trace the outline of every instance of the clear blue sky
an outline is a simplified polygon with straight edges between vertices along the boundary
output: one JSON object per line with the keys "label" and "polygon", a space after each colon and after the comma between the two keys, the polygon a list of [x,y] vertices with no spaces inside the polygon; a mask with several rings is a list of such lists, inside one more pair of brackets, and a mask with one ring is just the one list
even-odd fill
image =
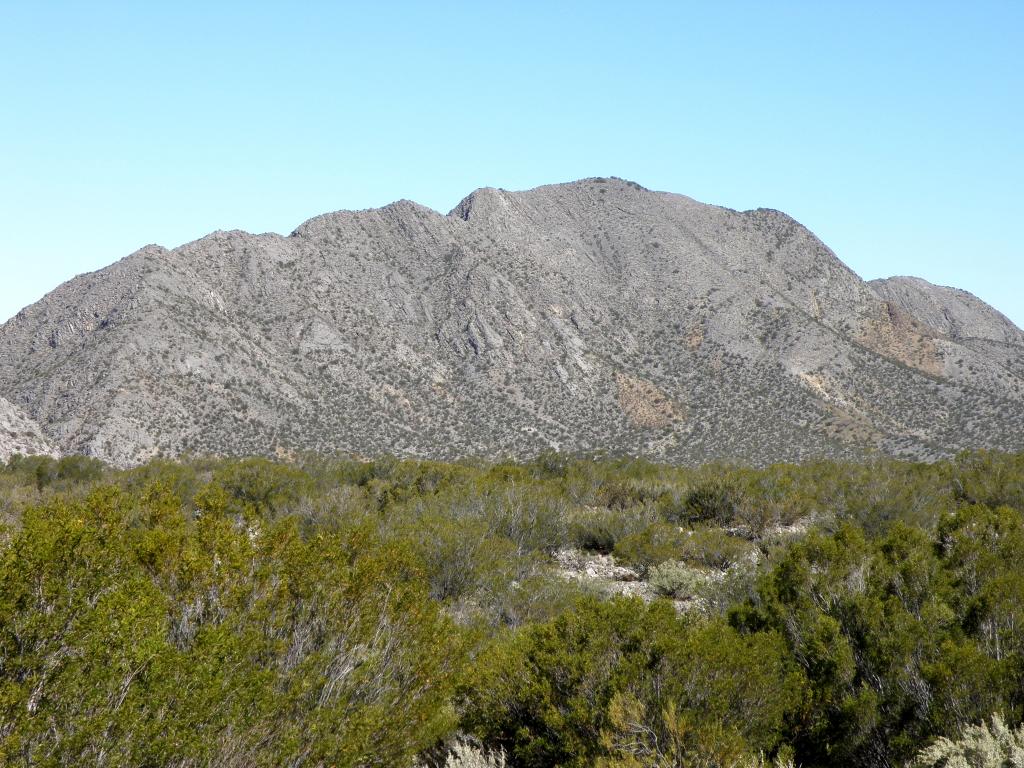
{"label": "clear blue sky", "polygon": [[1024,7],[1022,2],[498,3],[39,3],[0,1],[0,321],[75,274],[105,266],[150,241],[173,247],[218,228],[287,232],[308,217],[331,209],[372,207],[405,196],[444,212],[480,185],[517,189],[594,175],[614,175],[734,208],[782,208],[811,228],[863,277],[909,274],[970,289],[1024,326]]}

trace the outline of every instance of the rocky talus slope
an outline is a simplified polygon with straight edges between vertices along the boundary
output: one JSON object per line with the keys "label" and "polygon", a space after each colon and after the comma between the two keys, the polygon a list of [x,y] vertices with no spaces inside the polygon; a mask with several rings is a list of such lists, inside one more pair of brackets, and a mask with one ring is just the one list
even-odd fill
{"label": "rocky talus slope", "polygon": [[7,462],[14,453],[25,455],[56,455],[56,451],[49,443],[40,427],[6,399],[0,397],[0,462]]}
{"label": "rocky talus slope", "polygon": [[733,211],[615,179],[592,179],[520,192],[478,189],[446,216],[406,200],[375,210],[326,214],[304,223],[289,236],[220,231],[171,251],[153,245],[63,285],[0,327],[0,394],[21,407],[63,452],[85,452],[124,465],[162,453],[385,452],[436,458],[526,456],[545,450],[622,452],[687,463],[717,458],[757,462],[885,454],[928,459],[974,446],[1024,450],[1024,337],[1008,320],[970,295],[907,278],[865,283],[808,230],[778,210]]}

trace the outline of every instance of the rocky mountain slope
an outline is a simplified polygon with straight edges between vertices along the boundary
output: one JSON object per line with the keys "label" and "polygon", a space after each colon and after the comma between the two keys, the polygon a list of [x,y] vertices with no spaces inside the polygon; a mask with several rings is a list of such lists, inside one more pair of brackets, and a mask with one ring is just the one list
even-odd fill
{"label": "rocky mountain slope", "polygon": [[25,455],[56,455],[55,451],[44,436],[40,427],[6,399],[0,397],[0,462],[7,462],[14,453]]}
{"label": "rocky mountain slope", "polygon": [[973,295],[960,289],[934,285],[920,278],[910,277],[895,277],[886,279],[870,281],[870,285],[882,298],[926,325],[948,337],[964,343],[973,340],[992,341],[1016,347],[1024,346],[1024,333],[1002,314]]}
{"label": "rocky mountain slope", "polygon": [[307,450],[439,457],[530,455],[547,449],[622,452],[678,461],[723,458],[759,462],[871,453],[930,458],[970,447],[1024,449],[1024,336],[998,313],[967,294],[905,278],[866,284],[800,223],[775,210],[733,211],[615,179],[592,179],[520,192],[478,189],[446,216],[405,200],[374,210],[326,214],[304,223],[289,236],[220,231],[171,251],[151,245],[105,269],[67,282],[0,328],[0,392],[34,418],[61,450],[87,453],[126,465],[162,452],[279,453]]}

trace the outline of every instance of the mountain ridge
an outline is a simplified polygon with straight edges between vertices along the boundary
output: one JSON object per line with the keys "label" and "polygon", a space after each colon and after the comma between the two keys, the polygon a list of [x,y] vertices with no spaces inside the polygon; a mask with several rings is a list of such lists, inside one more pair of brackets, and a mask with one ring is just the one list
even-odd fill
{"label": "mountain ridge", "polygon": [[149,244],[106,268],[68,281],[0,327],[0,395],[20,404],[58,447],[129,465],[160,453],[384,452],[441,458],[524,456],[546,450],[611,451],[677,461],[732,459],[758,463],[881,453],[931,459],[967,447],[1024,448],[1011,423],[1024,418],[1024,334],[990,306],[923,282],[863,281],[811,232],[783,212],[766,208],[736,211],[615,179],[594,178],[518,192],[481,187],[444,214],[404,199],[379,208],[314,215],[287,235],[221,230],[171,250]]}

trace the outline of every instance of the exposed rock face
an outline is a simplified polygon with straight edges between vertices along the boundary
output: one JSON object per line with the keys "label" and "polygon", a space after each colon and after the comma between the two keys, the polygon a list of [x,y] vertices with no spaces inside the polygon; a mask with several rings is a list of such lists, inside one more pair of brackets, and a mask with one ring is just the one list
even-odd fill
{"label": "exposed rock face", "polygon": [[14,453],[25,455],[47,455],[56,456],[56,452],[46,439],[40,427],[6,399],[0,397],[0,463],[6,463]]}
{"label": "exposed rock face", "polygon": [[164,452],[275,453],[308,450],[439,457],[526,456],[547,449],[626,452],[681,462],[723,458],[757,462],[884,453],[929,459],[968,447],[1024,449],[1024,337],[993,309],[947,289],[901,290],[902,282],[866,284],[806,229],[777,210],[733,211],[612,179],[595,179],[521,192],[481,189],[446,216],[404,200],[376,210],[332,213],[309,220],[289,236],[220,232],[170,251],[151,245],[107,268],[64,284],[0,328],[0,394],[24,406],[63,451],[88,453],[125,465]]}
{"label": "exposed rock face", "polygon": [[894,277],[870,282],[875,291],[900,311],[949,338],[959,340],[982,339],[1019,346],[1024,345],[1024,333],[1003,315],[970,293],[960,289],[934,285],[923,279],[914,277]]}

